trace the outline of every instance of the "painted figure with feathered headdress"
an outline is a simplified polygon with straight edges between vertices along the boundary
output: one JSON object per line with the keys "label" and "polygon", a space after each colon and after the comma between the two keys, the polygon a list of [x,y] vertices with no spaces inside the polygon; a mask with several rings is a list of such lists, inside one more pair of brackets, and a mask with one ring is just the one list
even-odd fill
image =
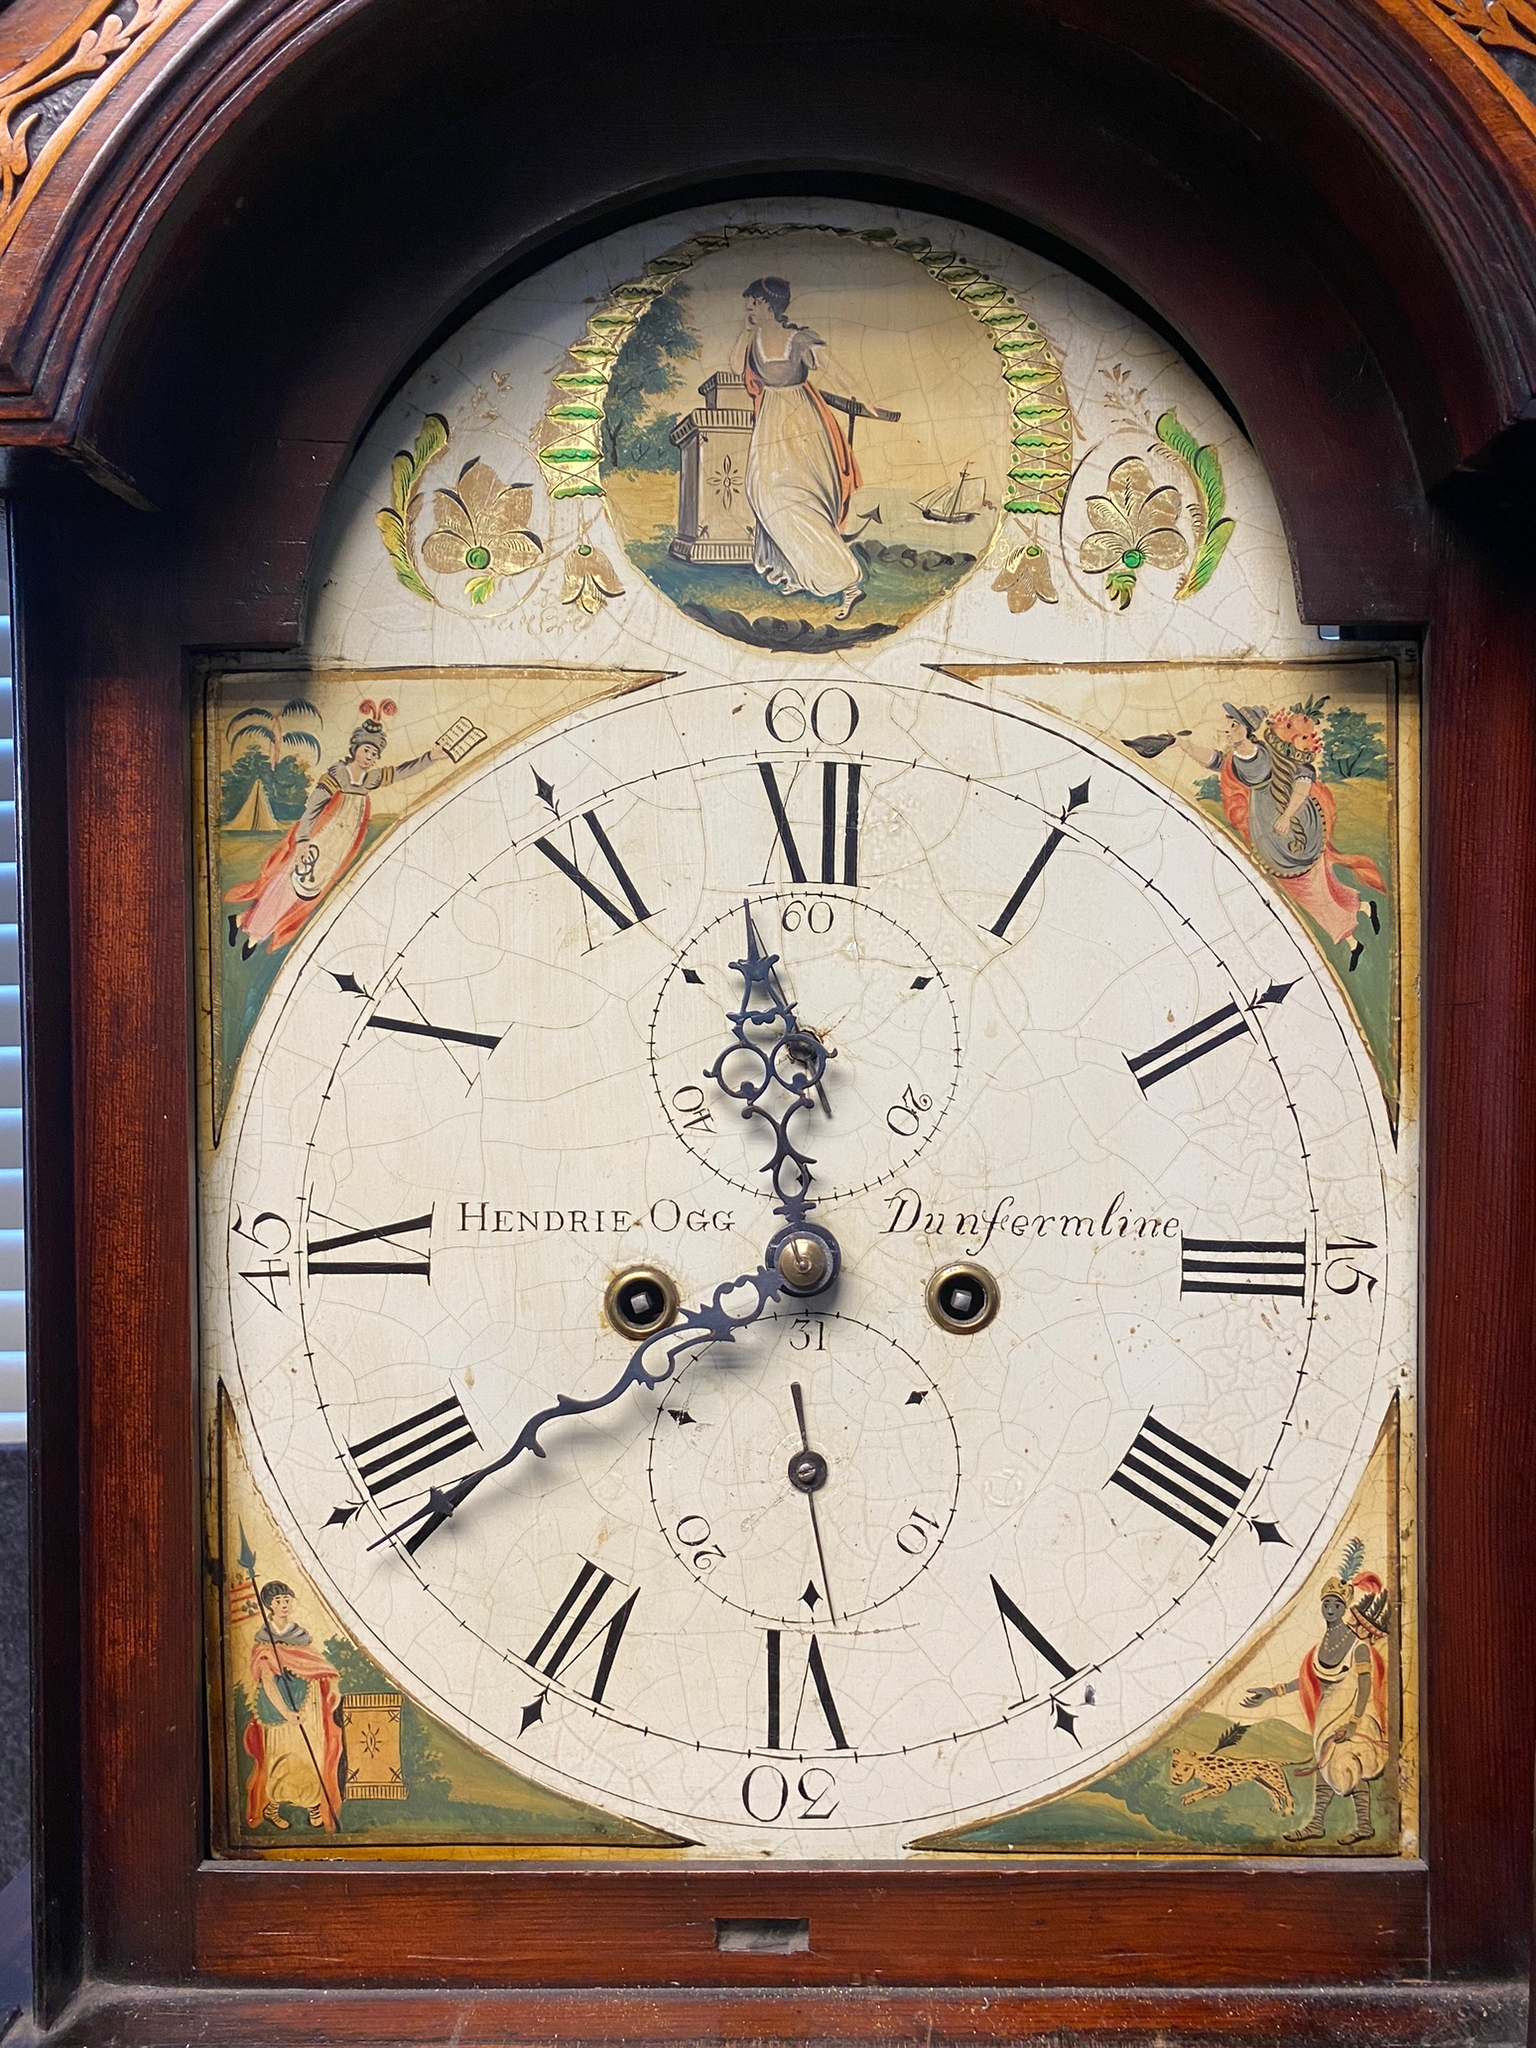
{"label": "painted figure with feathered headdress", "polygon": [[1314,1805],[1310,1820],[1285,1836],[1288,1841],[1302,1842],[1326,1838],[1328,1811],[1337,1797],[1352,1802],[1352,1822],[1338,1838],[1341,1847],[1368,1840],[1376,1833],[1371,1813],[1371,1783],[1383,1775],[1390,1757],[1386,1656],[1390,1601],[1379,1576],[1363,1569],[1366,1549],[1358,1538],[1351,1538],[1341,1558],[1338,1574],[1326,1580],[1319,1595],[1324,1634],[1305,1654],[1297,1678],[1273,1687],[1258,1687],[1243,1695],[1244,1708],[1295,1693],[1298,1697],[1314,1741]]}

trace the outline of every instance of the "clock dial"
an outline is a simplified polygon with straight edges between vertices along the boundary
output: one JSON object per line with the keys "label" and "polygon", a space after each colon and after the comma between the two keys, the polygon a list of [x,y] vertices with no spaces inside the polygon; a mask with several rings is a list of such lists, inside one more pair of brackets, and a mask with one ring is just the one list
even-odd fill
{"label": "clock dial", "polygon": [[[1143,772],[1049,715],[945,681],[837,686],[814,725],[843,744],[780,743],[786,686],[696,683],[685,676],[601,705],[468,773],[341,888],[287,964],[247,1053],[222,1152],[228,1316],[242,1418],[272,1512],[360,1643],[421,1703],[526,1775],[686,1835],[707,1854],[888,1855],[939,1824],[1040,1796],[1126,1754],[1301,1584],[1333,1530],[1395,1382],[1384,1322],[1403,1226],[1387,1197],[1389,1140],[1367,1056],[1328,978],[1254,868]],[[692,1315],[637,1354],[602,1311],[615,1272],[660,1266]],[[814,1299],[784,1293],[767,1251],[788,1222],[835,1238],[841,1271]],[[979,1264],[1000,1304],[984,1327],[942,1327],[927,1303],[937,1269]],[[1340,1243],[1371,1247],[1376,1287],[1333,1285]]]}

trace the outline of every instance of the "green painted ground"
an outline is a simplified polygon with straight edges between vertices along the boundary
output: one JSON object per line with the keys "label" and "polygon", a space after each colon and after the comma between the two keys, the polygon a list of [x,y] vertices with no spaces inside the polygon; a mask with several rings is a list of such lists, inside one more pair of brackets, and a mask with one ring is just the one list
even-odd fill
{"label": "green painted ground", "polygon": [[[680,1846],[680,1838],[623,1819],[545,1789],[484,1754],[406,1699],[402,1706],[401,1761],[409,1796],[404,1801],[342,1798],[340,1833],[344,1839],[385,1844],[448,1842],[551,1846],[657,1849]],[[243,1830],[245,1792],[253,1765],[243,1746],[251,1711],[246,1686],[236,1686],[236,1753],[241,1767],[237,1817],[246,1840],[309,1844],[318,1839],[301,1808],[282,1809],[291,1826],[286,1833],[265,1822],[254,1830]],[[395,1690],[392,1681],[375,1663],[345,1638],[328,1639],[323,1651],[340,1675],[342,1696]]]}
{"label": "green painted ground", "polygon": [[1254,1782],[1185,1806],[1185,1794],[1199,1789],[1199,1779],[1178,1787],[1170,1780],[1169,1757],[1174,1748],[1210,1752],[1228,1724],[1222,1717],[1200,1712],[1187,1718],[1170,1736],[1081,1788],[1034,1806],[984,1823],[923,1838],[911,1846],[946,1851],[1083,1853],[1132,1848],[1151,1854],[1207,1853],[1250,1854],[1379,1854],[1395,1841],[1396,1817],[1385,1778],[1372,1785],[1372,1812],[1377,1839],[1344,1849],[1336,1837],[1354,1827],[1353,1804],[1335,1798],[1327,1815],[1328,1837],[1302,1846],[1283,1841],[1284,1831],[1301,1826],[1312,1814],[1311,1742],[1305,1733],[1281,1721],[1256,1722],[1223,1756],[1276,1758],[1285,1768],[1295,1809],[1291,1816],[1273,1813],[1266,1790]]}

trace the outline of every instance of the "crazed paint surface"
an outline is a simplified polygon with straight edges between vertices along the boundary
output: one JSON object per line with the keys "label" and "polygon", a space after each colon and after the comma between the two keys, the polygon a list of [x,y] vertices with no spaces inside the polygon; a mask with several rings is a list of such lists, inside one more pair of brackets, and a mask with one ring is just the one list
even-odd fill
{"label": "crazed paint surface", "polygon": [[[350,1741],[389,1744],[393,1700],[605,1841],[682,1839],[681,1855],[925,1856],[1018,1846],[1220,1853],[1413,1851],[1411,1438],[1414,1385],[1414,674],[1402,649],[1330,660],[1296,619],[1274,500],[1248,445],[1166,346],[1076,279],[969,229],[822,201],[653,223],[568,258],[481,312],[418,372],[362,446],[338,498],[302,672],[210,675],[204,698],[205,1364],[289,1572],[359,1672]],[[776,1216],[769,1128],[728,1094],[755,1072],[781,1115],[809,1055],[780,1044],[785,1014],[817,1036],[820,1083],[793,1113],[815,1215],[842,1246],[837,1292],[743,1318]],[[725,1299],[735,1339],[650,1352],[652,1383],[607,1400],[632,1349],[601,1312],[612,1273],[655,1265],[689,1304]],[[1293,1686],[1260,1731],[1227,1694],[1276,1684],[1332,1576],[1368,1696],[1351,1719]],[[936,1268],[980,1261],[1002,1305],[974,1334],[940,1330],[924,1304]],[[369,1810],[368,1845],[495,1837],[402,1798]],[[742,1022],[743,958],[771,950],[785,1010]],[[539,1448],[462,1491],[559,1394],[597,1405],[542,1425]],[[744,287],[783,276],[786,318],[742,329]],[[310,1816],[280,1806],[251,1836],[285,1854]],[[827,1474],[810,1494],[786,1478],[807,1443]],[[1303,1845],[1315,1775],[1336,1787]],[[946,546],[917,546],[937,509]]]}

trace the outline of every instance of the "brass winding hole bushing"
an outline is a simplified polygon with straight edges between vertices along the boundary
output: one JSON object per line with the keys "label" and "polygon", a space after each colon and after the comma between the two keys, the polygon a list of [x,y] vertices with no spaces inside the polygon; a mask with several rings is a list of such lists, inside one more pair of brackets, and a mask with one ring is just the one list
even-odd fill
{"label": "brass winding hole bushing", "polygon": [[974,1262],[962,1261],[945,1265],[934,1272],[927,1285],[925,1299],[929,1315],[939,1327],[953,1334],[973,1334],[989,1325],[998,1313],[1001,1293],[998,1281],[986,1268]]}
{"label": "brass winding hole bushing", "polygon": [[652,1265],[640,1264],[623,1268],[613,1274],[605,1290],[603,1306],[606,1319],[618,1333],[632,1340],[638,1340],[671,1324],[678,1314],[679,1296],[675,1282],[661,1269]]}

